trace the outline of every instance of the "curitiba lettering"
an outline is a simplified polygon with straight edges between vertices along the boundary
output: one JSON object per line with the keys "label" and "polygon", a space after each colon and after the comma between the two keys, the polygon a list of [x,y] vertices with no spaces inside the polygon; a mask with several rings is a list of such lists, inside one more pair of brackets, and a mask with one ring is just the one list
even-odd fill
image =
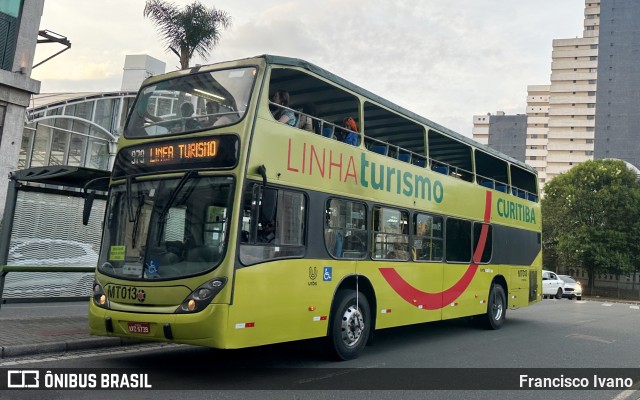
{"label": "curitiba lettering", "polygon": [[291,138],[288,142],[287,167],[288,171],[331,180],[337,180],[342,183],[349,183],[372,189],[439,203],[444,200],[444,187],[438,179],[432,181],[428,177],[368,160],[366,153],[361,153],[358,166],[357,157],[345,155],[332,149],[320,148],[303,142],[301,146],[293,146]]}
{"label": "curitiba lettering", "polygon": [[498,215],[502,217],[534,224],[536,223],[536,219],[535,210],[525,205],[513,202],[509,200],[502,199],[498,199],[496,206]]}

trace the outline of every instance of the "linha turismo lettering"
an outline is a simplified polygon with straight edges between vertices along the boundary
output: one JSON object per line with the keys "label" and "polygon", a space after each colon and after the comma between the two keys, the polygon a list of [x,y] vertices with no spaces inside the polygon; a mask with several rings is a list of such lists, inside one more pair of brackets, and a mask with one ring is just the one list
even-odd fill
{"label": "linha turismo lettering", "polygon": [[317,177],[330,180],[337,180],[344,184],[353,184],[372,189],[419,199],[441,203],[444,198],[444,188],[442,182],[436,179],[432,181],[429,177],[369,160],[366,153],[361,153],[358,166],[357,156],[348,155],[336,150],[304,143],[294,146],[290,138],[288,142],[287,168],[289,172]]}

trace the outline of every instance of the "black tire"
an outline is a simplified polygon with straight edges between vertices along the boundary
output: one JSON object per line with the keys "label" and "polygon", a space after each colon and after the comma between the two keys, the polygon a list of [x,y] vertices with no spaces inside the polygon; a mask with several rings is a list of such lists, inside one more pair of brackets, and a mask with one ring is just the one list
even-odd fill
{"label": "black tire", "polygon": [[494,330],[500,329],[504,323],[506,315],[507,304],[506,299],[506,295],[502,286],[497,284],[493,284],[489,294],[486,314],[483,315],[482,322],[485,329]]}
{"label": "black tire", "polygon": [[329,347],[333,356],[339,360],[348,360],[357,358],[363,350],[367,343],[371,329],[370,323],[371,319],[370,308],[368,301],[364,295],[354,290],[341,290],[336,293],[333,304],[328,335],[329,343]]}
{"label": "black tire", "polygon": [[558,288],[558,290],[555,296],[556,299],[562,299],[563,293],[562,289],[560,288]]}
{"label": "black tire", "polygon": [[576,296],[576,300],[581,301],[582,297],[583,296]]}

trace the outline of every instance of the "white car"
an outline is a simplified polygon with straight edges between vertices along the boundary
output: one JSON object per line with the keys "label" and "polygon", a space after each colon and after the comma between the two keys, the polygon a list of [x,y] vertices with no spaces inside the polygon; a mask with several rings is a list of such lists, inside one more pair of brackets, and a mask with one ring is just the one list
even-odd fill
{"label": "white car", "polygon": [[556,273],[551,271],[543,270],[542,274],[543,296],[544,298],[549,297],[549,298],[554,297],[557,299],[561,299],[563,296],[565,283]]}
{"label": "white car", "polygon": [[[90,244],[68,240],[31,238],[14,240],[8,254],[7,265],[16,266],[45,266],[96,267],[98,256]],[[89,296],[95,273],[77,272],[9,272],[6,277],[3,294],[3,298],[67,297]]]}
{"label": "white car", "polygon": [[570,276],[566,275],[558,275],[565,283],[563,290],[563,297],[566,297],[570,299],[574,299],[581,300],[582,296],[582,291],[581,284]]}

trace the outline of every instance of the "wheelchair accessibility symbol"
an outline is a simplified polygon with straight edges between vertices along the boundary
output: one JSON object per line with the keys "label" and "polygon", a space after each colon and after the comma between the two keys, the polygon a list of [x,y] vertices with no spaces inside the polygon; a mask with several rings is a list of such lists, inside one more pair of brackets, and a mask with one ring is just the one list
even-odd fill
{"label": "wheelchair accessibility symbol", "polygon": [[332,279],[332,267],[324,267],[323,277],[323,281],[331,281]]}
{"label": "wheelchair accessibility symbol", "polygon": [[159,271],[159,267],[158,269],[159,264],[158,260],[154,260],[152,259],[145,265],[148,273],[151,274],[157,274]]}

